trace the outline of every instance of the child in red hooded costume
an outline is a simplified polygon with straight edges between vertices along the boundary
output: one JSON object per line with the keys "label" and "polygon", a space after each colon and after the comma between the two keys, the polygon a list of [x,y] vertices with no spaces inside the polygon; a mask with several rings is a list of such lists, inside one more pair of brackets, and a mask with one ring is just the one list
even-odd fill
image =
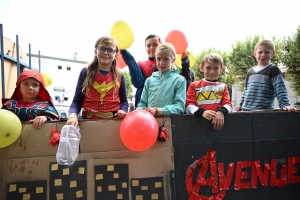
{"label": "child in red hooded costume", "polygon": [[58,113],[55,108],[51,98],[48,92],[45,88],[45,84],[40,72],[35,70],[24,70],[20,75],[17,81],[15,90],[13,94],[10,99],[2,99],[2,105],[1,109],[5,109],[10,111],[14,113],[24,122],[29,121],[33,123],[34,128],[40,128],[47,121],[59,120]]}

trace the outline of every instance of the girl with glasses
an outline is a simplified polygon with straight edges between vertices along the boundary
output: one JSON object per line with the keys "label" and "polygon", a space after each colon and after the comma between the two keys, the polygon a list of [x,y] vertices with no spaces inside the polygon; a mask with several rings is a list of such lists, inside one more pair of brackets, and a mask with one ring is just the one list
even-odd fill
{"label": "girl with glasses", "polygon": [[116,59],[119,52],[116,40],[110,36],[105,36],[100,38],[96,41],[94,53],[95,53],[93,61],[85,68],[83,68],[79,76],[73,100],[70,109],[67,124],[73,125],[77,128],[78,124],[78,120],[77,116],[82,108],[82,117],[85,119],[108,118],[118,117],[119,118],[124,118],[128,111],[128,104],[126,92],[126,85],[123,73],[116,67]]}

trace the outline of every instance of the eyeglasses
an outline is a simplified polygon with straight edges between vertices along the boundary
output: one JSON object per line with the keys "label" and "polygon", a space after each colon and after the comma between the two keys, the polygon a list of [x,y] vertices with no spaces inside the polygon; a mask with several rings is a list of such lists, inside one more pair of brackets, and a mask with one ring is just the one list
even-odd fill
{"label": "eyeglasses", "polygon": [[100,53],[105,53],[107,51],[108,54],[112,54],[116,52],[116,50],[112,48],[106,48],[102,46],[98,46],[97,49]]}

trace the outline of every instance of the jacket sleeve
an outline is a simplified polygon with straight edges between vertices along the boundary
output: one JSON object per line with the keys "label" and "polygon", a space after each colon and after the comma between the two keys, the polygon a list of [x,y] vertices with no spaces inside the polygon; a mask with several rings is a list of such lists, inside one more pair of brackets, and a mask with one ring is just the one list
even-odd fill
{"label": "jacket sleeve", "polygon": [[49,103],[49,105],[44,112],[44,115],[47,119],[47,121],[55,121],[59,120],[59,116],[55,108]]}
{"label": "jacket sleeve", "polygon": [[125,112],[127,113],[128,111],[128,103],[126,89],[126,82],[123,74],[122,74],[120,87],[119,91],[120,101],[120,109]]}
{"label": "jacket sleeve", "polygon": [[128,66],[131,78],[131,81],[134,87],[138,88],[142,88],[144,87],[144,83],[146,79],[145,76],[142,71],[140,67],[137,63],[132,55],[126,50],[120,50],[120,52],[122,56],[123,59],[127,65]]}
{"label": "jacket sleeve", "polygon": [[225,85],[224,89],[224,93],[223,95],[220,103],[223,108],[224,106],[227,110],[229,114],[230,113],[232,112],[232,105],[230,100],[230,96],[227,85]]}
{"label": "jacket sleeve", "polygon": [[86,68],[84,68],[80,73],[77,84],[75,91],[75,92],[72,103],[70,107],[69,114],[74,113],[77,115],[78,115],[82,107],[83,102],[85,95],[82,91],[82,87],[85,79],[86,77]]}
{"label": "jacket sleeve", "polygon": [[196,101],[197,101],[196,97],[196,93],[195,86],[196,83],[194,82],[195,83],[190,84],[187,91],[186,100],[186,114],[193,114],[199,109],[197,105],[196,107]]}
{"label": "jacket sleeve", "polygon": [[178,76],[177,80],[173,83],[175,84],[174,90],[174,97],[173,104],[167,105],[161,108],[162,112],[162,115],[180,114],[184,114],[186,97],[186,81],[182,76]]}
{"label": "jacket sleeve", "polygon": [[138,104],[137,109],[140,110],[142,109],[143,110],[147,108],[148,106],[148,96],[149,92],[148,94],[149,90],[149,81],[147,80],[149,80],[148,78],[145,82],[145,83],[144,87],[142,91],[141,98]]}
{"label": "jacket sleeve", "polygon": [[182,76],[186,79],[187,85],[187,90],[188,88],[188,87],[192,81],[190,69],[190,61],[188,57],[187,57],[183,59],[181,59],[182,71]]}

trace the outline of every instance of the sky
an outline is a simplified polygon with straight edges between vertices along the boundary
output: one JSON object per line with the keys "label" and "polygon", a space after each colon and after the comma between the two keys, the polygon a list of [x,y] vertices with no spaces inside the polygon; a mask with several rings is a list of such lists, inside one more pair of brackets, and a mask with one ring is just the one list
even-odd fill
{"label": "sky", "polygon": [[109,35],[113,24],[120,19],[130,25],[134,34],[134,42],[127,50],[138,60],[146,60],[147,56],[144,46],[145,37],[151,33],[158,34],[164,40],[169,32],[173,30],[179,30],[185,34],[188,42],[188,50],[195,55],[211,47],[225,51],[230,51],[232,45],[238,40],[244,41],[247,36],[263,35],[267,38],[274,36],[280,38],[293,35],[300,24],[300,17],[299,10],[300,0],[181,0],[154,0],[148,1],[140,0],[41,0],[0,0],[0,22],[3,26],[4,36],[13,41],[19,36],[19,43],[23,51],[28,52],[28,44],[31,43],[31,54],[38,54],[38,50],[43,55],[62,58],[72,59],[75,51],[78,55],[78,60],[91,62],[94,55],[94,44],[99,37]]}

